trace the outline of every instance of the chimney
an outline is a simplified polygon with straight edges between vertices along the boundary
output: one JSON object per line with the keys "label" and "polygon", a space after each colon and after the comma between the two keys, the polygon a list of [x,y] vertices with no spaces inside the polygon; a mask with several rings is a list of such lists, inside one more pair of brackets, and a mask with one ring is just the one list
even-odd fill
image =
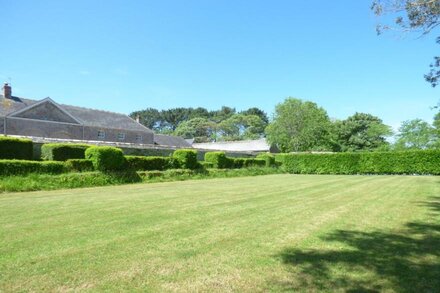
{"label": "chimney", "polygon": [[11,86],[7,83],[5,83],[3,87],[3,94],[4,98],[9,99],[13,98],[12,97],[12,90]]}
{"label": "chimney", "polygon": [[140,115],[136,115],[136,122],[139,123],[140,123]]}

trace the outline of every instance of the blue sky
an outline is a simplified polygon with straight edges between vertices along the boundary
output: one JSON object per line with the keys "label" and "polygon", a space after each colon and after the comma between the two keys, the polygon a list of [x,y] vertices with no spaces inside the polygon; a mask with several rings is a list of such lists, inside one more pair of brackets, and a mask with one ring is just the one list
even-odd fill
{"label": "blue sky", "polygon": [[259,1],[200,0],[170,1],[116,1],[102,0],[48,1],[0,0],[1,12],[0,80],[7,81],[11,77],[14,95],[38,99],[49,96],[57,102],[126,113],[149,107],[164,109],[175,107],[203,107],[215,109],[227,104],[240,110],[255,106],[272,114],[276,104],[288,96],[314,101],[327,110],[330,117],[343,119],[357,111],[375,114],[395,128],[404,120],[418,118],[430,121],[435,112],[429,108],[436,105],[440,97],[440,87],[432,88],[423,78],[433,57],[440,50],[434,41],[435,34],[419,39],[417,35],[400,36],[392,33],[378,37],[374,31],[378,20],[369,9],[371,0],[303,1]]}

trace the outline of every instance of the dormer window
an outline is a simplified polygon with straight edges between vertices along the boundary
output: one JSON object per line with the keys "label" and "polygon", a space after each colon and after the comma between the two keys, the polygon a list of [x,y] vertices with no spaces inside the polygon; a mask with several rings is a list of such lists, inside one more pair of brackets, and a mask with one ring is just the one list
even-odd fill
{"label": "dormer window", "polygon": [[136,142],[141,143],[142,141],[142,136],[138,134],[136,136]]}
{"label": "dormer window", "polygon": [[105,139],[105,131],[99,130],[98,133],[97,137],[99,138],[97,139]]}

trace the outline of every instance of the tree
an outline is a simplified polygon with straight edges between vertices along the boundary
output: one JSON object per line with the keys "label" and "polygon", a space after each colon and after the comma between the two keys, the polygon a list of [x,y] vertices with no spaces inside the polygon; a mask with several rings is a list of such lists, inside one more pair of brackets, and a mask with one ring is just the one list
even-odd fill
{"label": "tree", "polygon": [[185,138],[194,138],[196,142],[206,142],[211,141],[215,139],[216,127],[216,123],[212,122],[205,118],[197,117],[184,122],[180,123],[174,132],[175,135],[184,137]]}
{"label": "tree", "polygon": [[294,152],[324,149],[329,149],[329,131],[331,124],[326,111],[315,103],[308,101],[303,101],[299,99],[289,97],[284,102],[277,105],[275,109],[274,119],[266,129],[266,133],[268,142],[277,146],[282,152]]}
{"label": "tree", "polygon": [[225,106],[221,106],[223,107],[219,110],[213,111],[210,112],[210,117],[214,122],[218,123],[229,118],[233,115],[236,114],[236,109],[234,108],[229,107]]}
{"label": "tree", "polygon": [[248,115],[255,115],[260,117],[263,122],[267,125],[269,122],[269,120],[267,114],[262,110],[256,107],[253,107],[246,110],[240,112],[239,114]]}
{"label": "tree", "polygon": [[139,122],[143,125],[153,130],[158,130],[160,127],[161,118],[161,114],[157,109],[151,108],[147,108],[147,109],[131,113],[130,116],[131,118],[135,119],[139,118]]}
{"label": "tree", "polygon": [[415,119],[402,122],[397,135],[397,140],[395,144],[395,149],[427,149],[432,147],[435,141],[435,135],[434,128],[428,123],[420,119]]}
{"label": "tree", "polygon": [[386,137],[392,134],[391,128],[383,123],[381,119],[370,114],[362,113],[355,113],[355,114],[342,121],[337,121],[335,124],[336,137],[341,151],[370,151],[382,147],[387,144]]}
{"label": "tree", "polygon": [[[418,31],[424,35],[429,33],[440,25],[440,1],[436,0],[373,0],[372,9],[377,16],[381,16],[385,14],[392,13],[397,14],[394,25],[406,31]],[[440,57],[436,56],[433,63],[430,65],[431,69],[429,73],[425,75],[425,79],[434,87],[438,84],[440,77]],[[391,29],[392,27],[388,25],[378,25],[377,30],[378,34],[385,30]],[[440,44],[440,37],[438,37],[436,42]]]}
{"label": "tree", "polygon": [[252,139],[256,139],[261,138],[264,134],[265,124],[263,120],[257,115],[252,115],[236,114],[218,124],[218,129],[221,140],[235,140]]}

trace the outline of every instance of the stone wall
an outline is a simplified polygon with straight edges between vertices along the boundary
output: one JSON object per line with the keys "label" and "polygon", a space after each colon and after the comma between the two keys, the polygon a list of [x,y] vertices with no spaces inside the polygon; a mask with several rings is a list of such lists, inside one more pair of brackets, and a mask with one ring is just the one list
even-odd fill
{"label": "stone wall", "polygon": [[57,123],[49,121],[37,120],[32,120],[16,118],[8,117],[6,120],[6,134],[11,135],[29,136],[44,137],[52,138],[71,139],[82,139],[82,126],[73,124],[63,123]]}
{"label": "stone wall", "polygon": [[[151,132],[120,130],[105,128],[83,126],[76,124],[58,122],[8,117],[6,120],[6,133],[4,133],[4,118],[0,119],[0,133],[10,135],[27,136],[47,138],[71,139],[78,140],[117,142],[149,144],[154,144],[154,134]],[[105,138],[102,139],[98,138],[98,131],[105,131]],[[125,133],[124,141],[119,139],[119,133]],[[142,139],[138,140],[138,135]]]}
{"label": "stone wall", "polygon": [[[106,128],[91,127],[85,126],[84,129],[84,133],[83,140],[101,141],[118,142],[132,143],[153,144],[154,142],[154,134],[149,132],[123,130],[119,130]],[[105,138],[103,139],[98,138],[98,131],[103,131],[105,134]],[[125,139],[120,141],[118,135],[121,133],[125,134]],[[137,135],[141,136],[141,140],[137,140]]]}

